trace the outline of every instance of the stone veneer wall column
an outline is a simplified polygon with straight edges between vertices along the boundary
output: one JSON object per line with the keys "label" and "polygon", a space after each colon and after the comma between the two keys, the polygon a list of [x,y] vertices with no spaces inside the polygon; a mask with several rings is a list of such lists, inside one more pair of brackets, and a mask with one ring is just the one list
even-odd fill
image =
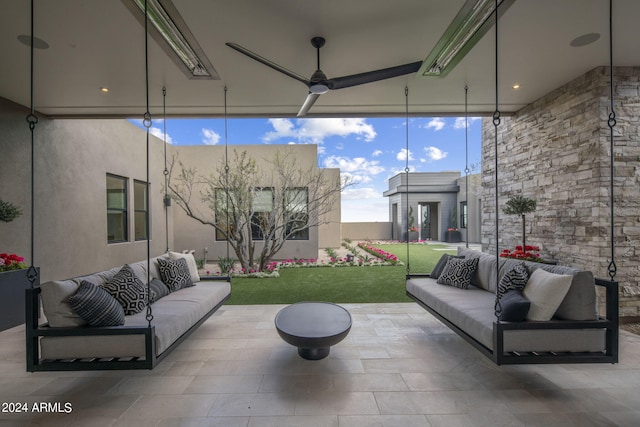
{"label": "stone veneer wall column", "polygon": [[[537,211],[527,215],[527,243],[541,246],[542,257],[556,260],[560,264],[593,271],[597,277],[608,278],[607,267],[610,260],[609,153],[609,129],[607,125],[609,110],[609,73],[607,67],[597,67],[527,106],[511,117],[504,117],[498,129],[498,171],[500,210],[511,196],[521,194],[537,201]],[[615,129],[615,233],[617,276],[621,286],[621,316],[640,316],[640,67],[619,67],[614,69],[614,93],[617,122]],[[491,118],[484,118],[482,139],[483,165],[482,183],[483,191],[482,240],[484,251],[495,252],[494,129]],[[509,216],[500,211],[499,248],[512,248],[521,241],[521,218]]]}

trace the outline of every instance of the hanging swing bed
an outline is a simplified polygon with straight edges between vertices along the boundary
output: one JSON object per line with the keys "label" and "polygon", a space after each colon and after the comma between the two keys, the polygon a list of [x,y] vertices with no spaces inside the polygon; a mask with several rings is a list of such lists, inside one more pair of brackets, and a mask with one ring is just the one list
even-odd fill
{"label": "hanging swing bed", "polygon": [[[594,278],[591,272],[565,267],[499,257],[498,127],[501,121],[498,106],[498,24],[497,3],[494,10],[495,24],[496,108],[493,116],[495,160],[494,178],[495,210],[495,255],[479,252],[460,246],[457,257],[445,255],[429,274],[410,273],[410,263],[407,261],[406,294],[484,355],[498,365],[517,364],[600,363],[618,363],[618,284],[615,280],[616,273],[614,235],[614,166],[613,159],[615,115],[613,111],[613,60],[610,54],[610,87],[611,113],[609,117],[611,162],[610,179],[611,260],[608,269],[609,279]],[[604,307],[604,314],[599,314],[597,309],[599,296]],[[611,36],[611,4],[610,0],[610,52],[612,51]],[[465,86],[465,113],[466,117],[467,90]],[[409,247],[407,243],[407,257],[409,260]],[[407,184],[409,176],[407,163]]]}
{"label": "hanging swing bed", "polygon": [[[167,188],[166,127],[165,130],[165,191],[164,198],[166,242],[166,254],[151,259],[150,239],[147,238],[147,259],[124,267],[64,281],[49,282],[37,287],[38,270],[32,265],[26,272],[31,285],[26,291],[26,367],[28,372],[45,371],[115,370],[152,369],[173,351],[192,333],[226,302],[230,295],[230,280],[229,276],[199,277],[197,271],[177,272],[175,265],[184,262],[185,268],[189,262],[180,255],[169,251],[168,226],[168,210],[170,203]],[[117,301],[98,284],[122,274],[116,282],[118,297],[144,288],[142,277],[146,276],[146,288],[135,301],[124,301],[136,305],[136,311],[129,315],[121,314],[122,319],[111,323],[119,326],[102,326],[110,298],[122,313],[121,301]],[[149,192],[150,172],[149,156],[151,117],[149,110],[147,10],[145,1],[145,24],[146,108],[143,123],[146,128],[146,160],[147,178],[146,205],[150,206]],[[31,192],[33,196],[33,177],[34,132],[38,121],[33,108],[33,43],[31,43],[31,112],[27,118],[31,134]],[[31,259],[33,264],[34,205],[32,196],[31,207]],[[40,302],[47,313],[48,324],[39,325]],[[173,285],[181,281],[182,286],[172,286],[167,282],[155,282],[160,277],[174,278]],[[71,297],[76,298],[82,308],[83,316],[70,304]],[[163,87],[163,109],[166,120],[166,88]],[[87,317],[98,316],[100,320],[86,325]],[[33,0],[31,4],[31,32],[33,41]],[[149,221],[146,221],[146,236],[149,236]],[[53,325],[54,316],[61,325]],[[226,91],[225,87],[225,124],[226,120]],[[131,276],[122,273],[127,268]],[[139,279],[139,285],[135,283],[134,275]],[[75,324],[74,316],[81,322]],[[172,264],[177,258],[179,263]],[[70,311],[72,306],[76,313]]]}

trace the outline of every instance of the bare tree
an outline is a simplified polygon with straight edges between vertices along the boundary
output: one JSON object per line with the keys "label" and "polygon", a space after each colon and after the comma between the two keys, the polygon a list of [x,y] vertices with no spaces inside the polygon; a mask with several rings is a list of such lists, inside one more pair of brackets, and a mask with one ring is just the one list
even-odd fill
{"label": "bare tree", "polygon": [[[308,238],[309,230],[327,222],[324,217],[333,210],[341,192],[349,183],[336,178],[323,169],[313,167],[301,168],[288,150],[278,150],[272,159],[267,161],[268,167],[261,169],[245,150],[239,154],[236,150],[227,164],[222,160],[215,171],[206,177],[178,161],[179,171],[174,175],[177,158],[171,162],[168,187],[172,197],[188,216],[204,224],[215,228],[217,236],[227,239],[242,267],[247,271],[251,269],[262,271],[289,240]],[[207,208],[198,210],[199,201]]]}

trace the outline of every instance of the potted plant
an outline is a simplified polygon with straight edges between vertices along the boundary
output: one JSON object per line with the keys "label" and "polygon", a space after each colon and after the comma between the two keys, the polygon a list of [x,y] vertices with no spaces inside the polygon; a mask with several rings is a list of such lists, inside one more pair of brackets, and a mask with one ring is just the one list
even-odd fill
{"label": "potted plant", "polygon": [[457,243],[461,242],[461,234],[457,226],[457,209],[454,205],[451,212],[450,222],[450,226],[445,233],[445,241],[448,243]]}
{"label": "potted plant", "polygon": [[415,226],[415,219],[413,213],[413,208],[411,205],[409,208],[408,236],[407,237],[408,241],[417,241],[419,236],[417,226]]}
{"label": "potted plant", "polygon": [[[25,322],[25,291],[30,285],[27,275],[27,266],[24,262],[24,258],[14,253],[0,253],[0,311],[2,314],[0,317],[0,331],[19,325]],[[10,203],[4,201],[0,199],[0,222],[10,222],[19,217],[22,213],[21,209]]]}
{"label": "potted plant", "polygon": [[506,206],[503,210],[504,213],[508,215],[520,215],[522,220],[522,248],[527,248],[526,241],[525,214],[533,212],[536,210],[536,204],[535,200],[525,197],[521,195],[518,195],[511,198],[507,201]]}

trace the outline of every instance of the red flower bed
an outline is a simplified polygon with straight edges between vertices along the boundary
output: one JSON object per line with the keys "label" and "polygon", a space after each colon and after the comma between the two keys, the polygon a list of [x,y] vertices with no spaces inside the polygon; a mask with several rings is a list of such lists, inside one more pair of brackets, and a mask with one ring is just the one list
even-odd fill
{"label": "red flower bed", "polygon": [[517,245],[514,250],[504,249],[500,255],[500,257],[517,259],[538,262],[542,260],[539,252],[540,248],[538,246],[534,246],[526,245],[524,249],[521,245]]}

